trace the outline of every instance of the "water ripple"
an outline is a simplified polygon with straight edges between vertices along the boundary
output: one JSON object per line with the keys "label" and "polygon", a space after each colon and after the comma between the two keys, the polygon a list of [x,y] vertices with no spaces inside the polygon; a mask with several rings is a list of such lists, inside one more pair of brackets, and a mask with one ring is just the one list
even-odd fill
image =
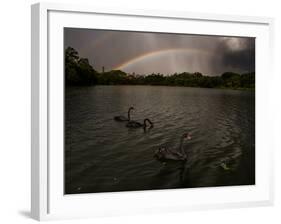
{"label": "water ripple", "polygon": [[[254,148],[255,130],[254,93],[245,91],[222,90],[175,87],[124,86],[98,86],[94,87],[75,87],[66,89],[65,157],[66,175],[66,193],[73,193],[136,190],[174,188],[250,184],[254,184]],[[173,148],[178,148],[180,137],[184,132],[188,132],[192,135],[192,139],[184,144],[184,149],[188,155],[187,163],[174,163],[162,164],[153,158],[153,152],[161,146]],[[132,119],[142,122],[145,117],[153,120],[154,128],[145,131],[144,129],[131,130],[125,127],[126,123],[115,122],[113,117],[117,115],[126,115],[129,106],[134,106],[136,110],[132,111]]]}

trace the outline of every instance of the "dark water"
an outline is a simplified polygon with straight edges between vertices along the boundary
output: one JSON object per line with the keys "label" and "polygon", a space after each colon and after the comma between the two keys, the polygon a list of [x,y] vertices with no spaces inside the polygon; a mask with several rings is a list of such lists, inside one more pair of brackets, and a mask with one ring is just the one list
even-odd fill
{"label": "dark water", "polygon": [[[197,187],[248,185],[255,184],[255,96],[254,91],[248,91],[213,89],[178,87],[137,86],[96,86],[94,87],[66,87],[65,100],[65,193],[79,193],[102,192]],[[153,158],[154,151],[161,146],[174,148],[178,147],[181,135],[186,132],[190,132],[192,136],[191,140],[185,142],[184,147],[189,159],[184,163],[180,162],[170,162],[163,164]],[[132,112],[132,119],[141,121],[145,118],[150,118],[154,123],[154,128],[146,132],[142,129],[130,130],[124,124],[112,120],[115,115],[126,115],[129,106],[134,106],[136,110]],[[225,170],[222,164],[226,165]]]}

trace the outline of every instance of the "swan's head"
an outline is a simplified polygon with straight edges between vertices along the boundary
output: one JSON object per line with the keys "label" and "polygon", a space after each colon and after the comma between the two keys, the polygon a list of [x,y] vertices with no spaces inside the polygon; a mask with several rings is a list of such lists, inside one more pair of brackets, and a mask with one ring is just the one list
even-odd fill
{"label": "swan's head", "polygon": [[145,126],[147,121],[148,122],[152,128],[153,124],[153,123],[150,119],[146,118],[145,120],[144,118],[144,122]]}
{"label": "swan's head", "polygon": [[192,138],[190,133],[188,132],[189,133],[184,133],[183,135],[184,139],[191,140]]}
{"label": "swan's head", "polygon": [[131,106],[129,109],[130,110],[134,110],[134,107]]}

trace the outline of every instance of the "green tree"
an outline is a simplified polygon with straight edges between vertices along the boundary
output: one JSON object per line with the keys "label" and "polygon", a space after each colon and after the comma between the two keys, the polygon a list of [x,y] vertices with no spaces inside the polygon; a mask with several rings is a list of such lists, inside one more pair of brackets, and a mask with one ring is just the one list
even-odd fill
{"label": "green tree", "polygon": [[78,62],[77,71],[79,75],[80,80],[79,80],[81,84],[86,85],[92,85],[97,83],[96,71],[95,71],[89,63],[88,59],[84,58],[80,58]]}
{"label": "green tree", "polygon": [[79,79],[77,71],[77,60],[79,59],[78,52],[74,49],[70,47],[68,47],[65,51],[65,71],[66,83],[69,84],[74,83],[79,81]]}
{"label": "green tree", "polygon": [[97,73],[92,67],[89,63],[88,59],[84,58],[79,58],[78,52],[73,48],[72,47],[68,47],[65,51],[65,79],[66,85],[91,85],[96,84],[97,80],[96,75]]}
{"label": "green tree", "polygon": [[223,73],[221,77],[222,77],[224,84],[225,87],[228,87],[237,88],[241,86],[240,78],[240,74],[235,73],[231,72],[225,72],[227,73]]}

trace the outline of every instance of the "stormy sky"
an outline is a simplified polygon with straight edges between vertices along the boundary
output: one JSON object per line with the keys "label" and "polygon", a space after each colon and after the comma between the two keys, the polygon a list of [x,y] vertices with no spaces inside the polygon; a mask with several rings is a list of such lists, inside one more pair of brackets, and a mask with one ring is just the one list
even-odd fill
{"label": "stormy sky", "polygon": [[228,71],[242,73],[255,71],[255,39],[248,37],[234,37],[212,36],[193,35],[181,34],[155,33],[120,31],[97,30],[91,29],[65,28],[64,35],[64,45],[66,49],[69,45],[77,50],[80,57],[88,58],[90,63],[96,71],[101,71],[103,65],[106,71],[117,69],[123,70],[128,73],[143,74],[159,73],[166,74],[171,74],[183,72],[200,72],[206,75],[220,75],[224,72]]}

